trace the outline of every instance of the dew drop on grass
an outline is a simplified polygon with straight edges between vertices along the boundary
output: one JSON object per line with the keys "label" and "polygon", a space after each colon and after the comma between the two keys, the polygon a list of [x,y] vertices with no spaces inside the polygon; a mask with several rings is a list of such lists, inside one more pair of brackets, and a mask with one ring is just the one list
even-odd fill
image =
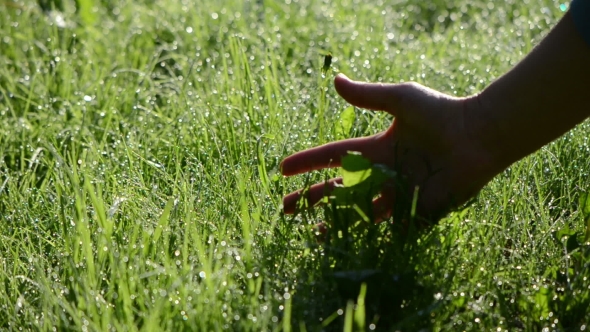
{"label": "dew drop on grass", "polygon": [[563,12],[565,12],[567,10],[568,6],[566,3],[563,3],[559,5],[559,9]]}

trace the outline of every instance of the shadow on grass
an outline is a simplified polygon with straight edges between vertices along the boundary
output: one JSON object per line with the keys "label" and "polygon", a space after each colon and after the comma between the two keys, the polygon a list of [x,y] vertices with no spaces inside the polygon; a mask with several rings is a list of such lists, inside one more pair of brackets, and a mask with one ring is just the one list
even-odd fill
{"label": "shadow on grass", "polygon": [[[344,209],[333,206],[326,208],[327,232],[318,232],[317,228],[309,234],[310,254],[299,270],[298,285],[293,301],[293,326],[298,327],[304,326],[310,330],[341,331],[346,329],[346,305],[354,302],[354,321],[352,330],[430,330],[436,309],[442,303],[438,297],[446,281],[434,280],[430,268],[445,261],[450,253],[440,242],[438,229],[418,232],[411,225],[402,227],[400,223],[385,222],[380,224],[359,220],[359,215],[352,209]],[[367,290],[359,301],[359,295],[364,284]],[[321,237],[321,243],[316,240]]]}
{"label": "shadow on grass", "polygon": [[[293,301],[292,322],[297,325],[325,330],[384,330],[401,329],[414,331],[432,328],[437,307],[441,304],[442,295],[454,277],[440,274],[447,266],[454,249],[452,236],[440,236],[439,227],[431,227],[427,230],[418,230],[418,224],[424,226],[424,221],[414,218],[416,195],[402,195],[408,187],[403,178],[398,177],[396,172],[381,166],[374,165],[357,153],[350,153],[342,159],[343,185],[330,190],[330,203],[324,205],[323,218],[319,218],[310,210],[304,210],[300,216],[305,223],[312,225],[318,220],[325,220],[322,226],[306,233],[308,246],[298,268],[297,287]],[[400,187],[393,209],[393,215],[390,220],[376,224],[376,217],[373,210],[373,199],[386,184]],[[451,218],[464,217],[460,214],[451,214]]]}

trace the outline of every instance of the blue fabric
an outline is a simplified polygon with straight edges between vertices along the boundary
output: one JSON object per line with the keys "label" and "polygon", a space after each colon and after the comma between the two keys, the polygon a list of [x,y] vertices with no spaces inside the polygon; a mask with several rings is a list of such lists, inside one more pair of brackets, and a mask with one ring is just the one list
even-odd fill
{"label": "blue fabric", "polygon": [[582,37],[589,46],[590,44],[590,0],[572,0],[569,13],[572,17],[575,25]]}

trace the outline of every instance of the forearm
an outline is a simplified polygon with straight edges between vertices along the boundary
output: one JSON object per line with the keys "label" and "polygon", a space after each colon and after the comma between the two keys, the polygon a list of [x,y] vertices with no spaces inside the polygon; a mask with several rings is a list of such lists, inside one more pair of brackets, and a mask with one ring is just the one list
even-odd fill
{"label": "forearm", "polygon": [[477,98],[482,110],[478,115],[482,124],[483,133],[489,134],[487,146],[503,168],[531,153],[562,135],[590,116],[590,46],[584,41],[568,13],[533,51],[515,67],[486,88]]}

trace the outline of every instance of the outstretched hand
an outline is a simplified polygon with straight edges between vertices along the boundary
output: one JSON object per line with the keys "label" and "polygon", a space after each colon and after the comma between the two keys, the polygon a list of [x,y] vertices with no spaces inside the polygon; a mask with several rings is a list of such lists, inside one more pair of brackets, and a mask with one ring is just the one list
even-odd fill
{"label": "outstretched hand", "polygon": [[[439,216],[450,208],[460,206],[476,194],[491,178],[502,170],[493,159],[484,142],[489,142],[488,125],[482,117],[477,97],[457,98],[443,94],[415,83],[389,84],[366,83],[353,81],[341,74],[334,79],[336,91],[349,103],[357,107],[388,112],[395,117],[392,124],[386,131],[368,137],[348,139],[330,143],[294,154],[281,161],[282,175],[289,176],[341,165],[341,159],[350,151],[356,151],[375,164],[383,164],[396,171],[403,185],[389,181],[384,184],[379,197],[373,201],[374,213],[380,221],[391,216],[395,202],[403,197],[413,197],[416,187],[418,191],[416,211],[417,216],[429,220]],[[314,184],[305,194],[309,206],[313,206],[324,197],[327,188],[332,188],[343,180],[337,178],[325,183]],[[284,196],[284,213],[291,214],[295,212],[302,195],[302,190]]]}

